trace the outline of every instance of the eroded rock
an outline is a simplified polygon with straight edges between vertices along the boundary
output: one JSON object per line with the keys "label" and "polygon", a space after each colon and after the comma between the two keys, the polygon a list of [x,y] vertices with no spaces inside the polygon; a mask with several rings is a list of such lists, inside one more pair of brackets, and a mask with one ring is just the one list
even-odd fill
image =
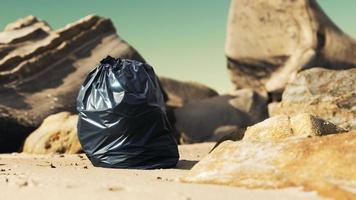
{"label": "eroded rock", "polygon": [[295,76],[297,72],[311,67],[322,66],[326,68],[342,69],[356,67],[356,41],[342,32],[329,18],[322,10],[315,0],[258,0],[254,1],[246,0],[231,0],[228,22],[225,50],[228,61],[228,68],[231,75],[231,79],[237,89],[251,87],[257,90],[266,90],[272,93],[281,93],[289,77]]}
{"label": "eroded rock", "polygon": [[355,152],[356,144],[356,132],[319,137],[307,138],[288,139],[281,142],[272,140],[266,141],[261,141],[245,140],[234,142],[230,141],[226,141],[220,145],[211,153],[193,167],[189,173],[180,180],[184,182],[198,183],[219,184],[252,188],[270,188],[272,189],[290,187],[298,187],[302,186],[307,191],[314,190],[323,196],[335,199],[352,199],[356,198],[356,156]]}
{"label": "eroded rock", "polygon": [[55,114],[51,115],[44,120],[40,127],[33,132],[26,138],[25,143],[23,148],[23,152],[28,153],[38,154],[61,153],[67,153],[72,154],[81,152],[82,149],[79,140],[77,136],[77,127],[78,115],[72,115],[68,112],[62,112]]}
{"label": "eroded rock", "polygon": [[294,78],[290,80],[282,96],[282,101],[278,104],[274,104],[269,107],[270,113],[272,115],[284,114],[291,115],[303,112],[318,116],[335,124],[344,128],[356,130],[356,69],[342,70],[331,70],[320,68],[314,68],[312,69],[306,70],[300,73]]}
{"label": "eroded rock", "polygon": [[31,16],[19,20],[7,26],[0,35],[0,152],[18,151],[26,136],[39,126],[47,116],[63,111],[75,111],[75,98],[82,82],[93,67],[103,58],[109,54],[114,57],[129,58],[144,61],[137,51],[118,36],[112,23],[109,19],[97,16],[88,16],[76,22],[58,30],[52,30],[45,22]]}

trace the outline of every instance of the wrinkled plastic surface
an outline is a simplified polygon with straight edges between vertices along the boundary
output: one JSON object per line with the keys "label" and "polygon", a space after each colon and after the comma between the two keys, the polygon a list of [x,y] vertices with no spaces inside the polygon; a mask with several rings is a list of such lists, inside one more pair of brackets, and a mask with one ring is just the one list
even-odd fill
{"label": "wrinkled plastic surface", "polygon": [[79,113],[78,128],[78,136],[84,151],[94,166],[116,168],[129,168],[142,169],[167,168],[175,166],[179,158],[177,145],[172,135],[172,128],[167,118],[165,110],[165,105],[160,85],[152,67],[147,64],[132,60],[126,59],[115,59],[109,56],[102,60],[100,65],[90,72],[83,84],[79,92],[77,99],[77,109]]}

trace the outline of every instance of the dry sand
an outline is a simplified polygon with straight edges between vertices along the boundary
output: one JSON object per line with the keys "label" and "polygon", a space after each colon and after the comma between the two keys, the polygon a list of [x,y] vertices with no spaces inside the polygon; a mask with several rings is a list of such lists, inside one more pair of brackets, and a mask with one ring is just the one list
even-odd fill
{"label": "dry sand", "polygon": [[156,200],[161,199],[176,200],[214,199],[218,200],[223,199],[303,199],[322,199],[314,192],[305,192],[300,188],[291,188],[279,190],[253,190],[226,186],[195,184],[186,184],[178,182],[178,178],[186,174],[189,169],[198,161],[208,153],[214,144],[212,142],[192,145],[183,145],[179,147],[181,157],[180,161],[175,169],[151,170],[135,170],[113,169],[97,168],[93,167],[84,154],[76,155],[41,155],[17,154],[0,154],[0,200],[33,199],[74,199],[78,200],[103,199],[149,199]]}

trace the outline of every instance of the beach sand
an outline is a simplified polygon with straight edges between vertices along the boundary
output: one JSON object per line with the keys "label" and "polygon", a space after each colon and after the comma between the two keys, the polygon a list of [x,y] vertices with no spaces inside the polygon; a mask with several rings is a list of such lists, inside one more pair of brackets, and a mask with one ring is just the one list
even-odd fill
{"label": "beach sand", "polygon": [[190,200],[201,199],[208,200],[212,199],[216,200],[243,199],[322,199],[314,192],[305,192],[300,188],[291,188],[276,190],[249,189],[225,186],[201,184],[192,184],[180,183],[178,178],[186,174],[189,169],[209,152],[215,143],[200,143],[202,144],[184,145],[179,146],[181,157],[177,167],[173,169],[147,170],[108,169],[93,167],[84,154],[70,155],[33,155],[20,153],[6,154],[0,154],[0,200],[29,199],[56,199],[60,200],[67,199],[85,200],[96,199],[149,199]]}

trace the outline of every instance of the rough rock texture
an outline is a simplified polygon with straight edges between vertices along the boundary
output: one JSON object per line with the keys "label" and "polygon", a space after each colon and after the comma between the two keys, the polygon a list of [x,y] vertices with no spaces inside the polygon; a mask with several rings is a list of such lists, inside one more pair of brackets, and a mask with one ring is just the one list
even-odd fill
{"label": "rough rock texture", "polygon": [[39,128],[37,129],[26,138],[25,143],[23,148],[23,152],[28,153],[40,154],[57,153],[77,153],[81,152],[81,146],[77,136],[77,127],[78,115],[72,115],[67,112],[62,112],[57,114],[51,115],[45,119]]}
{"label": "rough rock texture", "polygon": [[273,117],[267,119],[250,127],[248,127],[244,134],[244,140],[265,141],[277,141],[292,137],[308,137],[321,136],[325,135],[339,133],[347,131],[329,122],[306,113],[299,114],[290,116],[284,115],[280,115]]}
{"label": "rough rock texture", "polygon": [[289,77],[294,76],[297,71],[312,67],[321,66],[328,68],[344,69],[345,68],[356,67],[356,41],[345,34],[327,17],[315,0],[232,0],[229,13],[225,51],[228,58],[228,68],[230,72],[232,81],[237,88],[243,88],[252,87],[258,90],[263,90],[266,88],[268,92],[281,92],[283,89]]}
{"label": "rough rock texture", "polygon": [[17,151],[27,135],[42,123],[43,119],[51,114],[63,111],[74,111],[75,97],[82,82],[89,71],[104,57],[108,54],[114,57],[123,57],[143,61],[142,57],[128,44],[119,38],[113,25],[109,19],[96,16],[88,16],[76,22],[58,30],[53,30],[44,22],[34,17],[30,16],[9,24],[0,35],[0,152],[6,152]]}
{"label": "rough rock texture", "polygon": [[196,101],[213,97],[218,95],[218,93],[214,90],[202,84],[196,82],[188,81],[180,81],[165,77],[160,77],[159,79],[163,89],[167,93],[168,97],[168,101],[165,103],[169,106],[179,107],[187,103]]}
{"label": "rough rock texture", "polygon": [[270,114],[274,115],[281,114],[286,114],[288,115],[302,112],[306,112],[320,117],[344,128],[356,130],[356,69],[342,70],[330,70],[319,68],[313,68],[302,72],[289,82],[282,96],[282,102],[278,105],[270,105]]}
{"label": "rough rock texture", "polygon": [[278,141],[268,141],[264,142],[247,140],[237,141],[238,142],[227,141],[223,143],[201,161],[193,167],[189,174],[180,179],[185,182],[219,184],[248,187],[249,188],[279,188],[301,186],[307,191],[314,190],[326,197],[330,197],[334,199],[356,199],[356,156],[355,152],[356,144],[356,132],[349,133],[309,138],[287,139],[282,142]]}
{"label": "rough rock texture", "polygon": [[267,110],[266,99],[250,89],[243,89],[235,92],[229,95],[224,95],[211,98],[186,104],[182,107],[174,110],[176,121],[175,126],[178,131],[183,134],[182,138],[184,139],[183,143],[189,143],[207,141],[211,141],[214,137],[216,142],[220,137],[215,137],[214,133],[216,129],[222,126],[236,126],[240,128],[243,128],[263,120],[267,117]]}

